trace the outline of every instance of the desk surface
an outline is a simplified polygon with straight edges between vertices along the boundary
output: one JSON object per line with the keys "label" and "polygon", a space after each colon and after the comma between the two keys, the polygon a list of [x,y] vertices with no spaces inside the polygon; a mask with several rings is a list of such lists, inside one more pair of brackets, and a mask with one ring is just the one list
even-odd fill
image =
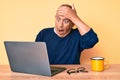
{"label": "desk surface", "polygon": [[[68,69],[52,77],[43,76],[39,75],[35,75],[29,74],[19,73],[13,72],[11,71],[9,66],[7,65],[1,65],[0,68],[0,79],[3,80],[120,80],[120,64],[111,64],[109,68],[110,69],[107,69],[102,72],[95,72],[91,71],[91,69],[90,65],[54,65],[57,66],[63,66],[67,68]],[[74,73],[70,75],[69,75],[65,72],[69,69],[77,68],[79,67],[85,67],[88,72],[89,73]]]}

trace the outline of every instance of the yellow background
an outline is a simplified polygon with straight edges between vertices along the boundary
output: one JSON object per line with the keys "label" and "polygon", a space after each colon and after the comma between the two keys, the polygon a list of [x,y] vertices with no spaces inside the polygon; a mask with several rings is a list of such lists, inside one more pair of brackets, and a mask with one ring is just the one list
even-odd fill
{"label": "yellow background", "polygon": [[12,41],[34,41],[38,32],[42,29],[47,27],[51,27],[54,26],[54,17],[56,10],[58,7],[60,5],[64,3],[74,4],[76,8],[77,12],[81,19],[95,30],[98,35],[99,39],[99,43],[93,48],[88,50],[83,51],[81,57],[81,63],[84,64],[88,64],[90,63],[90,59],[88,58],[95,56],[101,56],[106,58],[106,60],[108,60],[110,64],[116,63],[120,63],[120,35],[119,37],[120,31],[120,0],[0,0],[0,64],[8,64],[8,61],[5,49],[3,42],[7,40]]}

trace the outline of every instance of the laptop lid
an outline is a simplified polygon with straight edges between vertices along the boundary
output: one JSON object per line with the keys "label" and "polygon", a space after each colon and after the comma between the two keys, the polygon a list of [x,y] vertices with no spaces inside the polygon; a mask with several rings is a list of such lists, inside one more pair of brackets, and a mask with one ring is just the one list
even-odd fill
{"label": "laptop lid", "polygon": [[51,75],[50,65],[49,63],[47,51],[46,44],[45,42],[24,42],[6,41],[4,42],[7,54],[11,69],[13,72],[17,72],[26,73],[35,74],[47,76],[51,76],[52,74]]}

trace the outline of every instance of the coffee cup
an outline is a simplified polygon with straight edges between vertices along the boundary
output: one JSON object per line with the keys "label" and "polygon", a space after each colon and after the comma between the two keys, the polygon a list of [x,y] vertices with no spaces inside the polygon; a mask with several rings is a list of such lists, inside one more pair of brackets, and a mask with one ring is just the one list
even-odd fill
{"label": "coffee cup", "polygon": [[[108,61],[105,61],[105,58],[103,57],[94,57],[90,58],[91,60],[91,67],[92,71],[97,71],[98,72],[103,71],[109,67]],[[106,63],[106,66],[105,64]]]}

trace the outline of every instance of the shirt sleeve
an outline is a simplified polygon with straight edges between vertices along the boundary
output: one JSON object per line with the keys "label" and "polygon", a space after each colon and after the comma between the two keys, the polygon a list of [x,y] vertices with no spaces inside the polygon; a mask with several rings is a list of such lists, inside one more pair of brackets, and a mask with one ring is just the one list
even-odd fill
{"label": "shirt sleeve", "polygon": [[92,27],[87,33],[81,36],[80,42],[80,46],[84,49],[92,48],[98,41],[98,39],[97,34],[93,31]]}
{"label": "shirt sleeve", "polygon": [[40,31],[37,35],[35,41],[36,42],[44,41],[43,40],[43,31]]}

